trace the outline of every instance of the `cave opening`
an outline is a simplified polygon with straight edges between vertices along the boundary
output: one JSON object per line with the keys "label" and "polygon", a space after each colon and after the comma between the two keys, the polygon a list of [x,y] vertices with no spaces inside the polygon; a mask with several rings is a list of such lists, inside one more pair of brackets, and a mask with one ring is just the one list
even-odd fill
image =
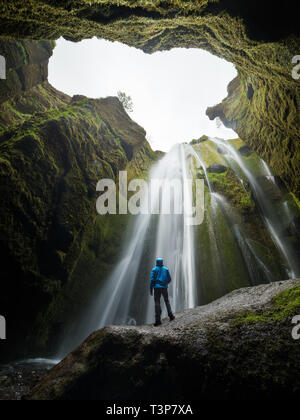
{"label": "cave opening", "polygon": [[[45,0],[1,2],[0,91],[1,254],[0,333],[0,398],[27,399],[171,400],[258,399],[299,399],[299,342],[291,339],[291,331],[299,312],[299,280],[286,280],[300,277],[300,130],[299,118],[300,96],[298,69],[300,45],[296,0],[284,4],[270,0],[154,0],[85,0],[67,1]],[[154,150],[169,151],[175,142],[188,142],[172,149],[192,148],[203,165],[193,172],[194,179],[205,182],[206,218],[193,237],[172,217],[167,224],[162,215],[158,237],[155,217],[146,224],[141,219],[131,231],[128,221],[120,217],[100,218],[95,211],[96,196],[95,185],[102,176],[116,178],[118,172],[128,166],[131,177],[148,176],[150,167],[172,178],[187,175],[179,152],[163,154]],[[169,289],[176,320],[155,330],[150,326],[134,327],[147,318],[153,321],[154,306],[148,292],[149,276],[154,257],[160,255],[172,271],[173,285]],[[133,98],[133,112],[125,113],[115,97],[120,90]],[[47,376],[42,376],[90,333],[90,338]],[[187,308],[197,304],[206,306],[179,313],[181,301]],[[140,50],[98,40],[94,36],[136,47]],[[48,79],[48,64],[56,41],[56,46],[50,66],[50,86]],[[119,325],[96,331],[101,326],[113,322]],[[120,259],[123,248],[131,258]],[[147,61],[142,66],[135,54]],[[123,234],[129,227],[130,241]],[[145,131],[153,150],[145,140]]]}
{"label": "cave opening", "polygon": [[90,98],[100,98],[118,95],[118,92],[124,92],[132,98],[133,108],[130,117],[147,131],[147,139],[154,150],[169,151],[174,144],[192,141],[204,135],[229,139],[239,137],[232,129],[227,128],[219,121],[215,122],[208,119],[206,115],[206,109],[222,101],[227,95],[227,87],[230,81],[236,77],[237,71],[234,65],[203,50],[195,49],[176,48],[169,51],[157,52],[153,54],[147,54],[142,51],[118,42],[111,42],[95,38],[74,43],[61,38],[57,41],[54,52],[49,64],[49,81],[57,89],[71,96],[78,95],[83,95]]}

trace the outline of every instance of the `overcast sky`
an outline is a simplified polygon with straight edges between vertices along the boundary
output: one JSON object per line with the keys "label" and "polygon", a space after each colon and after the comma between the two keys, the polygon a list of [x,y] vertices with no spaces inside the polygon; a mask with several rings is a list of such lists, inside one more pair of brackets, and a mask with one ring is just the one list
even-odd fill
{"label": "overcast sky", "polygon": [[134,112],[130,113],[131,118],[143,127],[147,132],[147,137],[154,149],[167,151],[176,143],[187,142],[200,137],[204,134],[228,139],[237,137],[235,132],[222,126],[218,128],[215,121],[210,121],[205,113],[207,107],[212,106],[222,101],[227,95],[227,85],[235,77],[237,73],[233,65],[202,50],[190,49],[174,49],[168,52],[159,52],[152,55],[145,54],[141,51],[119,43],[114,43],[94,38],[77,43],[73,43],[62,39],[58,40],[49,68],[49,81],[55,88],[72,96],[78,94],[94,98],[116,96],[118,91],[124,91],[133,98]]}

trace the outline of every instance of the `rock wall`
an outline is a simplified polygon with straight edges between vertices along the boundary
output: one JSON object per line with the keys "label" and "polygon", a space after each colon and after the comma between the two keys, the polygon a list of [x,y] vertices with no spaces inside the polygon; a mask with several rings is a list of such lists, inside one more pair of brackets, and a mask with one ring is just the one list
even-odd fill
{"label": "rock wall", "polygon": [[299,125],[299,81],[293,80],[291,76],[293,56],[300,54],[299,26],[297,20],[296,1],[289,2],[289,7],[282,7],[281,3],[275,4],[271,1],[247,0],[240,2],[236,0],[205,0],[189,2],[181,0],[172,1],[162,0],[150,2],[145,0],[95,1],[79,0],[75,2],[65,1],[48,1],[34,0],[28,4],[20,0],[0,2],[0,33],[4,36],[24,37],[38,39],[56,39],[61,36],[74,41],[95,36],[126,43],[150,53],[160,50],[167,50],[175,47],[198,48],[204,49],[236,65],[239,75],[238,79],[230,86],[228,98],[222,104],[208,111],[209,118],[221,117],[224,124],[235,129],[241,139],[251,146],[271,165],[279,169],[280,175],[290,190],[299,195]]}
{"label": "rock wall", "polygon": [[166,319],[160,329],[149,326],[133,327],[107,327],[91,335],[86,341],[46,375],[27,398],[31,400],[139,400],[186,401],[240,399],[244,400],[261,399],[299,399],[300,389],[300,376],[299,365],[300,349],[299,342],[292,338],[292,317],[299,314],[300,306],[300,281],[294,280],[238,290],[208,305],[178,314],[175,321],[169,323]]}
{"label": "rock wall", "polygon": [[261,74],[251,75],[241,71],[239,76],[231,82],[228,88],[228,97],[220,104],[207,110],[207,114],[210,119],[220,118],[226,126],[236,131],[242,139],[246,140],[248,145],[258,153],[278,174],[282,179],[287,187],[299,197],[300,191],[300,163],[299,159],[300,153],[300,135],[299,131],[300,123],[300,95],[299,82],[292,79],[290,69],[286,68],[285,75],[279,76],[270,75],[265,77]]}
{"label": "rock wall", "polygon": [[278,167],[282,178],[288,187],[299,196],[299,82],[292,79],[292,58],[300,52],[299,28],[296,11],[296,1],[290,2],[288,8],[270,1],[247,0],[239,2],[233,0],[171,1],[161,0],[153,3],[145,0],[127,1],[93,1],[79,0],[75,2],[65,2],[35,0],[27,4],[21,1],[11,1],[0,2],[1,36],[29,37],[36,39],[56,39],[60,36],[75,41],[94,36],[123,42],[141,49],[149,53],[176,47],[201,48],[235,64],[240,76],[229,88],[229,96],[222,104],[208,111],[209,118],[221,117],[224,124],[235,129],[241,138],[257,151],[269,164]]}
{"label": "rock wall", "polygon": [[[8,311],[9,331],[16,331],[10,342],[24,339],[24,353],[31,350],[30,341],[35,349],[51,348],[49,340],[60,331],[66,302],[70,302],[70,307],[78,308],[68,296],[72,288],[75,303],[84,288],[88,264],[96,281],[100,281],[95,274],[103,262],[113,258],[122,220],[116,221],[116,228],[103,227],[95,219],[92,207],[95,180],[100,175],[116,175],[118,169],[130,166],[132,173],[143,171],[154,158],[144,138],[144,131],[131,122],[115,99],[104,101],[91,101],[85,98],[68,98],[47,84],[47,63],[54,46],[53,40],[61,36],[74,41],[94,36],[123,42],[151,53],[176,47],[201,48],[235,64],[240,76],[230,84],[228,97],[219,105],[207,111],[210,118],[220,117],[226,125],[234,128],[242,139],[275,168],[289,189],[299,196],[299,82],[291,79],[292,57],[300,53],[298,18],[292,1],[286,8],[268,1],[207,0],[188,2],[182,0],[149,2],[145,0],[92,1],[82,0],[73,1],[35,0],[30,2],[6,0],[0,2],[0,53],[7,58],[8,78],[6,82],[0,81],[0,169],[3,204],[1,208],[1,250],[4,262],[1,277],[4,288],[1,294],[1,307]],[[16,39],[25,38],[39,41],[12,41],[12,37]],[[51,325],[45,324],[45,316],[52,320]],[[24,314],[23,320],[18,319],[19,312]],[[79,219],[85,221],[84,228],[79,223]],[[123,124],[117,127],[115,123],[120,120]],[[70,280],[76,276],[77,283]]]}
{"label": "rock wall", "polygon": [[[117,180],[119,171],[128,169],[130,176],[143,176],[157,157],[145,139],[145,130],[132,121],[117,98],[93,100],[81,96],[69,97],[57,91],[45,81],[47,60],[44,56],[38,77],[29,63],[19,68],[19,62],[8,72],[14,76],[19,75],[20,84],[24,74],[31,83],[15,90],[6,90],[6,100],[0,107],[0,183],[1,197],[0,220],[1,286],[0,306],[7,319],[9,338],[1,348],[1,353],[10,358],[42,352],[46,349],[51,352],[67,324],[68,319],[81,310],[113,264],[120,245],[124,225],[128,222],[126,217],[112,216],[106,219],[96,214],[96,183],[103,178],[111,178]],[[33,51],[38,58],[48,51],[48,59],[52,50],[51,43],[25,41],[21,44],[27,52]],[[12,45],[13,54],[19,43],[1,41],[8,55]],[[35,58],[29,58],[27,62],[33,62]]]}
{"label": "rock wall", "polygon": [[[250,285],[255,285],[288,278],[286,263],[275,245],[265,224],[261,211],[260,206],[247,178],[241,169],[237,166],[232,166],[227,152],[220,146],[207,138],[203,137],[190,143],[206,168],[206,172],[212,191],[218,195],[220,201],[211,195],[204,171],[197,169],[194,178],[205,179],[205,213],[203,223],[195,229],[195,235],[196,243],[195,247],[198,302],[202,304],[208,303],[236,289]],[[268,178],[260,158],[253,150],[249,149],[241,139],[228,140],[227,144],[231,145],[257,184],[261,188],[272,207],[273,214],[278,216],[282,223],[285,235],[289,240],[289,244],[293,243],[293,249],[298,250],[299,246],[299,239],[293,230],[292,225],[298,220],[300,213],[297,203],[285,188],[279,187],[273,180]],[[288,202],[291,210],[290,218],[285,217],[283,204]],[[276,180],[276,172],[273,172]]]}
{"label": "rock wall", "polygon": [[6,60],[6,80],[0,80],[0,105],[9,98],[30,90],[33,87],[46,81],[48,77],[48,62],[56,42],[39,41],[39,42],[30,41],[6,40],[0,40],[0,53]]}

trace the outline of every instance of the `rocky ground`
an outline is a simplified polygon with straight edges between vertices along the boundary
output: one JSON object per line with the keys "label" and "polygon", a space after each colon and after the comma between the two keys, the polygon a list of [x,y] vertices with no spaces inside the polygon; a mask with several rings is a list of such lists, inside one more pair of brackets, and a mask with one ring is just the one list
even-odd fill
{"label": "rocky ground", "polygon": [[25,395],[29,394],[32,389],[41,379],[54,365],[53,361],[42,359],[21,361],[0,366],[0,401],[11,400],[21,400]]}
{"label": "rocky ground", "polygon": [[160,328],[150,326],[130,327],[116,326],[108,327],[94,333],[78,348],[48,373],[34,389],[30,397],[32,400],[74,399],[117,399],[121,400],[132,399],[150,400],[155,398],[184,400],[197,399],[224,399],[297,398],[300,393],[300,343],[292,338],[292,317],[300,312],[300,280],[287,281],[237,290],[208,305],[200,307],[177,314],[176,320],[171,323],[166,320]]}

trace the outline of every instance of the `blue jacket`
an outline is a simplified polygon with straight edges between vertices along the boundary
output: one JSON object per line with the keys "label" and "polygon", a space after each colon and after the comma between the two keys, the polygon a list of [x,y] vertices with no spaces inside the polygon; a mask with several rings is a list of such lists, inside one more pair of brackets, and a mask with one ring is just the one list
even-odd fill
{"label": "blue jacket", "polygon": [[159,259],[156,260],[156,267],[152,269],[151,275],[150,286],[150,291],[153,292],[153,288],[168,288],[168,286],[171,281],[171,277],[168,268],[164,267],[163,264],[163,260],[159,258]]}

